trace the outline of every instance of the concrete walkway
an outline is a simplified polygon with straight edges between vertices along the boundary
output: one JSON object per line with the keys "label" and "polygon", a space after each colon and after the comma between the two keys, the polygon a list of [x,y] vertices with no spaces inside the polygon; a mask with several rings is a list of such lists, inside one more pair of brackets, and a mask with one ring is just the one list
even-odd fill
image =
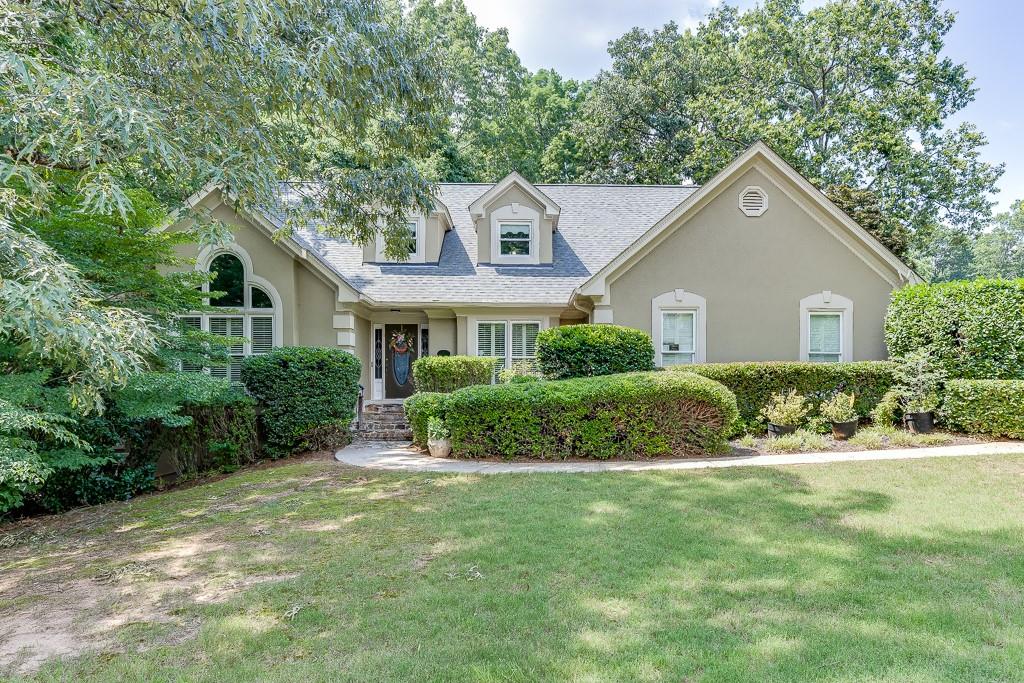
{"label": "concrete walkway", "polygon": [[646,461],[582,462],[498,462],[434,458],[413,448],[407,443],[362,442],[353,444],[337,452],[335,457],[339,462],[359,467],[394,471],[476,473],[494,474],[501,473],[605,472],[612,471],[683,470],[748,466],[768,466],[841,462],[997,455],[1015,453],[1024,455],[1024,442],[994,442],[974,445],[844,452],[803,453],[791,454],[739,456],[698,459],[663,459]]}

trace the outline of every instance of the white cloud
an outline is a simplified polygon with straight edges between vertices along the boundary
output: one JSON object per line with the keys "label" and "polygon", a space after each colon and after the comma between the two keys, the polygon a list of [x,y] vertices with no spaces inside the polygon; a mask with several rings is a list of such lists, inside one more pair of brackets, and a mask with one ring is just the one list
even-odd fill
{"label": "white cloud", "polygon": [[481,25],[491,29],[507,27],[511,46],[529,69],[554,68],[566,76],[577,78],[589,78],[608,65],[607,43],[636,26],[653,30],[672,20],[685,27],[695,26],[711,8],[720,4],[721,0],[641,0],[633,2],[617,0],[464,0]]}

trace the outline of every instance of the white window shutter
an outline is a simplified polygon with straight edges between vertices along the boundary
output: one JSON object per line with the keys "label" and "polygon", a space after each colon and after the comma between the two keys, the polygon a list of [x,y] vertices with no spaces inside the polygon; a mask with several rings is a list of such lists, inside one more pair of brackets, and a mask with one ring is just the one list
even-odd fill
{"label": "white window shutter", "polygon": [[499,359],[495,366],[500,369],[504,367],[506,355],[506,332],[507,328],[505,322],[492,322],[488,323],[478,323],[477,355],[481,356],[494,357]]}
{"label": "white window shutter", "polygon": [[255,316],[250,319],[251,329],[251,354],[256,355],[265,354],[269,352],[273,349],[274,333],[273,324],[274,320],[272,316]]}
{"label": "white window shutter", "polygon": [[[201,331],[202,327],[202,320],[201,316],[182,316],[180,320],[184,329],[188,331]],[[181,362],[181,371],[186,372],[201,372],[202,366],[198,364],[192,363]]]}
{"label": "white window shutter", "polygon": [[534,358],[536,355],[536,342],[539,331],[539,323],[533,322],[525,323],[512,323],[512,344],[511,355],[513,359]]}

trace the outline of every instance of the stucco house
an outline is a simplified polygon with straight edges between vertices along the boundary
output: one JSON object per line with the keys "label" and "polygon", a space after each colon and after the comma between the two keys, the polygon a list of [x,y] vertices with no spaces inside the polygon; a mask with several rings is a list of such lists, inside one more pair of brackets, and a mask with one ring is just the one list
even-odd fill
{"label": "stucco house", "polygon": [[911,270],[772,151],[756,143],[704,186],[534,185],[515,173],[494,184],[441,184],[433,212],[409,216],[410,254],[405,262],[386,262],[381,244],[361,246],[305,228],[275,242],[270,236],[282,226],[274,213],[237,213],[216,188],[208,188],[189,200],[236,227],[234,243],[194,253],[197,268],[218,271],[224,311],[187,317],[187,324],[225,335],[246,337],[248,342],[235,348],[235,364],[212,371],[236,377],[243,357],[283,345],[326,345],[346,349],[361,358],[366,402],[399,402],[413,391],[408,363],[418,355],[461,354],[496,356],[506,365],[533,357],[538,330],[577,322],[613,323],[643,329],[654,338],[658,365],[743,360],[801,360],[829,362],[884,358],[883,317],[892,290],[919,279]]}

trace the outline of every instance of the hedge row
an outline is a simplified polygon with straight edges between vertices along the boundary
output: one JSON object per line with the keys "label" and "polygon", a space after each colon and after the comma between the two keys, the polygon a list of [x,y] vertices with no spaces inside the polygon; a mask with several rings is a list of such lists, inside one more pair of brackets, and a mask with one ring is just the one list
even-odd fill
{"label": "hedge row", "polygon": [[428,356],[420,358],[413,362],[412,369],[414,384],[417,392],[450,392],[469,386],[492,383],[496,358],[458,355],[456,356]]}
{"label": "hedge row", "polygon": [[845,363],[776,362],[747,362],[702,364],[674,367],[669,372],[690,372],[719,381],[735,395],[740,415],[734,433],[763,431],[766,424],[760,412],[774,394],[795,390],[800,394],[806,395],[811,405],[810,419],[818,416],[820,403],[838,392],[853,393],[856,397],[855,408],[860,416],[867,416],[892,386],[894,365],[886,361],[862,361]]}
{"label": "hedge row", "polygon": [[1024,380],[952,380],[946,383],[942,416],[945,423],[958,431],[1004,437],[1024,439]]}
{"label": "hedge row", "polygon": [[[485,457],[557,459],[572,458],[635,458],[667,455],[716,453],[727,449],[727,437],[738,414],[735,397],[721,384],[692,374],[646,372],[576,379],[465,388],[446,396],[440,409],[451,436],[453,452],[456,457]],[[429,398],[412,410],[417,419],[422,420]]]}
{"label": "hedge row", "polygon": [[604,324],[581,324],[556,327],[543,330],[538,334],[536,356],[538,365],[543,374],[550,379],[563,379],[639,371],[654,370],[654,349],[650,336],[641,330],[620,326]]}
{"label": "hedge row", "polygon": [[248,357],[242,367],[242,381],[248,391],[262,406],[261,421],[264,430],[265,444],[270,455],[279,456],[305,450],[317,450],[334,447],[346,442],[358,399],[361,364],[356,357],[339,349],[326,347],[282,347],[267,354]]}
{"label": "hedge row", "polygon": [[891,357],[898,358],[918,349],[926,349],[942,366],[949,377],[968,379],[1024,379],[1024,280],[980,280],[906,286],[894,293],[888,311],[885,324],[886,341]]}

